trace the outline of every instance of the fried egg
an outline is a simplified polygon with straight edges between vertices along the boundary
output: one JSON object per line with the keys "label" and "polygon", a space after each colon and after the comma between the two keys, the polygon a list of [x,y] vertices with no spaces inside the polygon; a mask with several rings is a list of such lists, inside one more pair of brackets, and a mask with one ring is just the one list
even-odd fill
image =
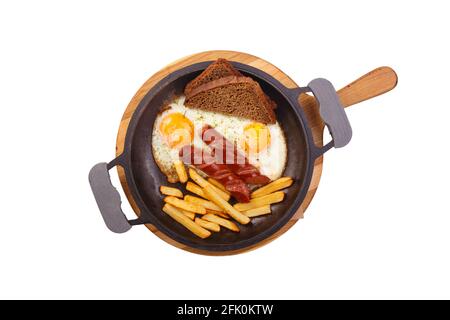
{"label": "fried egg", "polygon": [[196,109],[184,107],[184,95],[173,101],[166,109],[159,113],[155,121],[152,134],[152,149],[154,158],[160,169],[167,177],[169,182],[178,182],[178,177],[173,163],[179,159],[179,149],[186,144],[193,144],[196,148],[205,149],[209,147],[201,140],[199,133],[205,124],[209,124],[229,141],[234,143],[239,151],[247,156],[250,163],[259,169],[260,173],[274,180],[282,176],[286,164],[287,154],[287,148],[285,136],[279,123],[267,125],[243,118]]}

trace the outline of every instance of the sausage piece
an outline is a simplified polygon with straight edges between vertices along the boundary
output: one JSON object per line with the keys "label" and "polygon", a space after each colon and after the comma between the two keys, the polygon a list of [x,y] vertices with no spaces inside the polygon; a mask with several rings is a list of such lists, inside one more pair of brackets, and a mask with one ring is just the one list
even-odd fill
{"label": "sausage piece", "polygon": [[237,149],[234,144],[229,141],[212,127],[208,124],[203,127],[201,133],[202,140],[209,146],[213,148],[214,152],[221,152],[221,154],[212,154],[216,157],[216,161],[220,158],[223,162],[227,164],[231,171],[239,177],[246,183],[251,184],[266,184],[270,182],[270,179],[266,176],[261,174],[256,167],[249,163],[248,159],[241,153]]}
{"label": "sausage piece", "polygon": [[199,149],[191,145],[187,145],[181,149],[179,155],[184,163],[193,165],[197,168],[202,171],[210,177],[215,179],[224,185],[225,189],[229,191],[233,197],[234,197],[240,202],[246,203],[250,201],[250,191],[245,182],[234,173],[230,169],[227,164],[221,164],[216,162],[214,157],[206,150]]}

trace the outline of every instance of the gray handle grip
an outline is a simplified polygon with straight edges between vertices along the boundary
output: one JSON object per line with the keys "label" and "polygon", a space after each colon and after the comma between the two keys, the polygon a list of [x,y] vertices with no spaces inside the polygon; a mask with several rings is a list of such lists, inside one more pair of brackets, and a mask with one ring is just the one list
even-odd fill
{"label": "gray handle grip", "polygon": [[109,230],[116,233],[123,233],[131,229],[131,225],[127,219],[121,208],[121,202],[120,195],[116,188],[112,185],[108,169],[107,163],[98,163],[89,171],[89,181],[95,198],[105,223]]}
{"label": "gray handle grip", "polygon": [[344,109],[340,102],[340,101],[335,89],[329,80],[319,78],[311,81],[308,85],[308,87],[314,95],[318,102],[320,115],[327,126],[333,139],[333,144],[335,148],[339,148],[343,147],[349,143],[352,137],[352,129]]}

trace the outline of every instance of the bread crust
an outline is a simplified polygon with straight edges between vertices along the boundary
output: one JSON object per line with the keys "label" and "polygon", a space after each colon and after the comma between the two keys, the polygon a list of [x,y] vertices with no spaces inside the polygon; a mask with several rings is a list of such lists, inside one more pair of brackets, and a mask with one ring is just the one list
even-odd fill
{"label": "bread crust", "polygon": [[187,95],[194,89],[208,82],[221,78],[229,76],[243,76],[240,72],[234,68],[228,60],[220,58],[214,62],[209,65],[200,75],[191,81],[187,84],[184,91],[185,95]]}
{"label": "bread crust", "polygon": [[[212,111],[216,111],[224,113],[247,118],[267,124],[271,124],[276,122],[276,118],[273,109],[273,102],[265,94],[258,83],[249,77],[239,76],[228,76],[211,81],[192,89],[186,96],[186,106],[196,108]],[[249,104],[254,108],[258,108],[261,110],[248,110],[245,108],[230,113],[228,110],[220,109],[220,107],[223,103],[221,94],[221,89],[229,91],[234,86],[238,90],[246,90],[250,92],[254,95],[253,101]],[[198,96],[201,95],[209,100],[216,100],[217,109],[212,106],[206,106],[194,100],[203,100]],[[213,94],[217,95],[213,98],[206,97],[204,95]],[[241,101],[244,103],[247,101]]]}

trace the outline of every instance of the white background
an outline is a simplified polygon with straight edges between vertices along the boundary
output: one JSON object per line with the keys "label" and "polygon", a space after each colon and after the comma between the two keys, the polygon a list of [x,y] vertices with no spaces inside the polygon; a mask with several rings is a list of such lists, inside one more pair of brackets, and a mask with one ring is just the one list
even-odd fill
{"label": "white background", "polygon": [[[2,143],[0,185],[0,298],[255,298],[450,298],[450,280],[449,129],[450,108],[448,83],[450,50],[448,44],[449,19],[445,1],[303,1],[228,1],[224,2],[168,1],[3,1],[0,5],[0,134]],[[106,230],[90,190],[87,174],[93,164],[113,159],[119,121],[130,98],[145,80],[165,65],[186,55],[211,49],[224,49],[248,52],[272,62],[301,85],[316,77],[327,77],[339,88],[379,65],[389,65],[398,72],[399,86],[388,94],[347,109],[355,134],[348,147],[327,153],[320,187],[304,219],[278,240],[253,252],[231,257],[210,257],[191,254],[166,244],[143,227],[137,227],[122,236]]]}

